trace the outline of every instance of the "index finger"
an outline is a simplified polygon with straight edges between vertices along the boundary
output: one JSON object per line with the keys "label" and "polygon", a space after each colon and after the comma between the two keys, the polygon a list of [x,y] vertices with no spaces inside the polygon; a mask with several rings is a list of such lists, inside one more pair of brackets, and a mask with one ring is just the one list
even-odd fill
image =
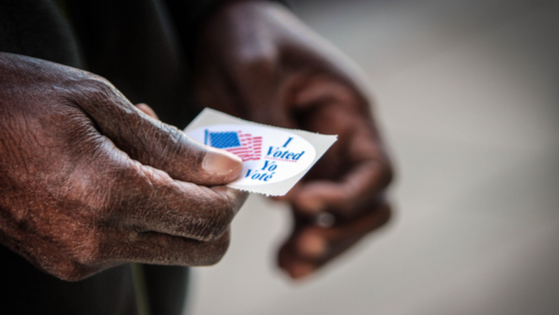
{"label": "index finger", "polygon": [[119,187],[135,187],[134,191],[130,189],[116,194],[116,202],[119,206],[120,215],[125,218],[127,227],[132,227],[139,232],[156,232],[203,241],[213,241],[220,237],[228,228],[247,197],[247,193],[223,186],[208,187],[171,179],[166,173],[138,163],[135,163],[118,174]]}
{"label": "index finger", "polygon": [[[294,206],[298,211],[311,214],[327,211],[343,217],[352,217],[369,204],[374,202],[378,194],[384,190],[392,179],[392,169],[388,158],[381,142],[376,135],[375,131],[364,117],[358,117],[346,112],[339,106],[332,106],[332,109],[322,111],[322,121],[342,121],[338,127],[342,132],[336,147],[324,157],[324,161],[316,166],[315,177],[302,183],[293,194],[292,199]],[[333,173],[341,173],[328,177]]]}
{"label": "index finger", "polygon": [[[225,232],[246,198],[247,194],[224,186],[203,186],[174,179],[165,172],[131,159],[105,138],[99,137],[93,140],[98,143],[94,168],[81,167],[81,176],[92,179],[88,193],[96,209],[93,219],[109,226],[116,226],[139,232],[156,232],[203,241],[215,240]],[[88,160],[79,163],[90,163]]]}

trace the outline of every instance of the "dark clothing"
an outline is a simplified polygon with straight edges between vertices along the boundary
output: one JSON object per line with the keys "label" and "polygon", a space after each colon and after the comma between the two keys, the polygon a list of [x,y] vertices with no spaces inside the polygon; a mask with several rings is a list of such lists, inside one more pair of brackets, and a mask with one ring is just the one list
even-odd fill
{"label": "dark clothing", "polygon": [[35,314],[39,315],[46,314],[82,314],[86,315],[103,314],[112,315],[137,314],[137,309],[130,265],[124,265],[110,269],[78,282],[66,282],[54,277],[39,270],[17,254],[0,245],[0,256],[2,267],[0,274],[0,314]]}
{"label": "dark clothing", "polygon": [[154,109],[162,121],[183,128],[197,113],[194,99],[190,90],[190,68],[195,48],[197,31],[203,19],[221,0],[96,0],[67,1],[67,7],[78,41],[89,71],[103,76],[113,83],[132,103],[146,102]]}
{"label": "dark clothing", "polygon": [[[197,30],[201,22],[220,0],[170,0],[166,1],[150,0],[76,0],[58,1],[58,7],[54,0],[0,0],[0,51],[30,56],[88,70],[107,78],[134,103],[144,102],[153,107],[163,121],[182,127],[194,117],[193,100],[189,91],[189,62],[192,58]],[[43,315],[86,314],[138,314],[130,264],[126,264],[110,269],[79,282],[66,282],[38,270],[19,255],[0,245],[0,261],[3,267],[0,273],[0,314],[38,314]],[[181,313],[187,288],[188,269],[181,267],[143,266],[143,273],[152,314],[174,315]]]}

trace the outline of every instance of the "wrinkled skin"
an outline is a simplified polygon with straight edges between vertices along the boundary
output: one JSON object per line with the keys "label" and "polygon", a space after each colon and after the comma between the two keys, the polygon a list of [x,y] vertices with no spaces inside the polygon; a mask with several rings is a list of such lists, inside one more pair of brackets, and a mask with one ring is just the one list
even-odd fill
{"label": "wrinkled skin", "polygon": [[29,57],[0,53],[0,184],[0,242],[18,253],[43,270],[65,280],[78,280],[111,266],[126,262],[184,265],[206,265],[216,263],[224,254],[228,246],[230,222],[246,198],[246,194],[222,186],[238,177],[242,166],[240,160],[226,152],[206,147],[187,138],[181,131],[153,119],[136,108],[107,81],[90,73]]}
{"label": "wrinkled skin", "polygon": [[[0,229],[0,242],[48,273],[67,280],[79,280],[106,268],[125,262],[184,265],[206,265],[215,263],[225,254],[229,241],[229,224],[247,196],[222,185],[236,178],[241,170],[240,161],[191,141],[176,129],[151,118],[154,114],[145,106],[139,106],[145,114],[135,108],[106,80],[86,72],[31,58],[0,53]],[[369,109],[370,105],[361,75],[346,57],[307,28],[280,5],[263,2],[235,1],[225,5],[215,12],[202,29],[196,63],[199,95],[205,104],[241,117],[269,124],[339,135],[339,140],[302,181],[284,199],[292,204],[295,225],[292,233],[279,252],[279,265],[296,279],[312,273],[386,222],[391,213],[383,194],[392,177],[390,163]],[[337,221],[330,227],[318,225],[315,218],[322,212],[332,213]]]}
{"label": "wrinkled skin", "polygon": [[[352,246],[364,236],[380,227],[390,218],[390,208],[383,195],[393,176],[389,159],[369,109],[371,103],[366,93],[365,82],[357,68],[339,51],[304,25],[280,4],[255,1],[237,1],[222,7],[208,20],[200,34],[197,57],[198,93],[204,104],[235,115],[266,124],[339,135],[335,144],[308,174],[284,199],[292,205],[295,225],[292,233],[279,251],[278,258],[279,266],[293,278],[300,278],[312,273]],[[317,215],[324,212],[332,214],[336,220],[333,226],[317,225]]]}

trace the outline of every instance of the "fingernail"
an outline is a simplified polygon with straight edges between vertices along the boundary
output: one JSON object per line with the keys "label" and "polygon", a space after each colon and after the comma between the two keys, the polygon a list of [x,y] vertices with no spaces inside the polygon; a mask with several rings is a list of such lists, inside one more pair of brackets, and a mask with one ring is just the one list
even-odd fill
{"label": "fingernail", "polygon": [[210,147],[206,155],[203,162],[202,166],[205,171],[219,175],[225,175],[231,173],[231,172],[240,170],[242,166],[242,160],[237,156],[226,151],[218,150]]}
{"label": "fingernail", "polygon": [[325,239],[319,235],[313,234],[306,234],[302,235],[299,243],[299,249],[302,254],[308,257],[316,258],[321,256],[326,250],[327,245]]}
{"label": "fingernail", "polygon": [[289,272],[291,277],[295,279],[303,278],[304,277],[312,273],[314,270],[313,266],[309,264],[305,263],[296,263],[290,268]]}

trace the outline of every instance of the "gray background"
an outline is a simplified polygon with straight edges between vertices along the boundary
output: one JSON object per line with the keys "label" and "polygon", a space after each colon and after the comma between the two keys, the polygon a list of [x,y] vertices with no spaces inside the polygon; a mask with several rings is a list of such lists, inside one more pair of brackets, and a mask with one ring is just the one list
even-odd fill
{"label": "gray background", "polygon": [[358,63],[369,76],[371,89],[376,99],[375,110],[394,157],[399,175],[391,190],[396,209],[394,218],[388,226],[365,240],[355,249],[307,281],[293,283],[275,268],[276,249],[291,227],[287,206],[253,195],[233,223],[233,240],[227,256],[217,266],[195,269],[188,313],[192,315],[235,314],[401,314],[405,315],[472,314],[558,314],[558,10],[556,1],[511,0],[495,1],[418,0],[412,1],[294,1],[297,14],[319,33],[333,42]]}

